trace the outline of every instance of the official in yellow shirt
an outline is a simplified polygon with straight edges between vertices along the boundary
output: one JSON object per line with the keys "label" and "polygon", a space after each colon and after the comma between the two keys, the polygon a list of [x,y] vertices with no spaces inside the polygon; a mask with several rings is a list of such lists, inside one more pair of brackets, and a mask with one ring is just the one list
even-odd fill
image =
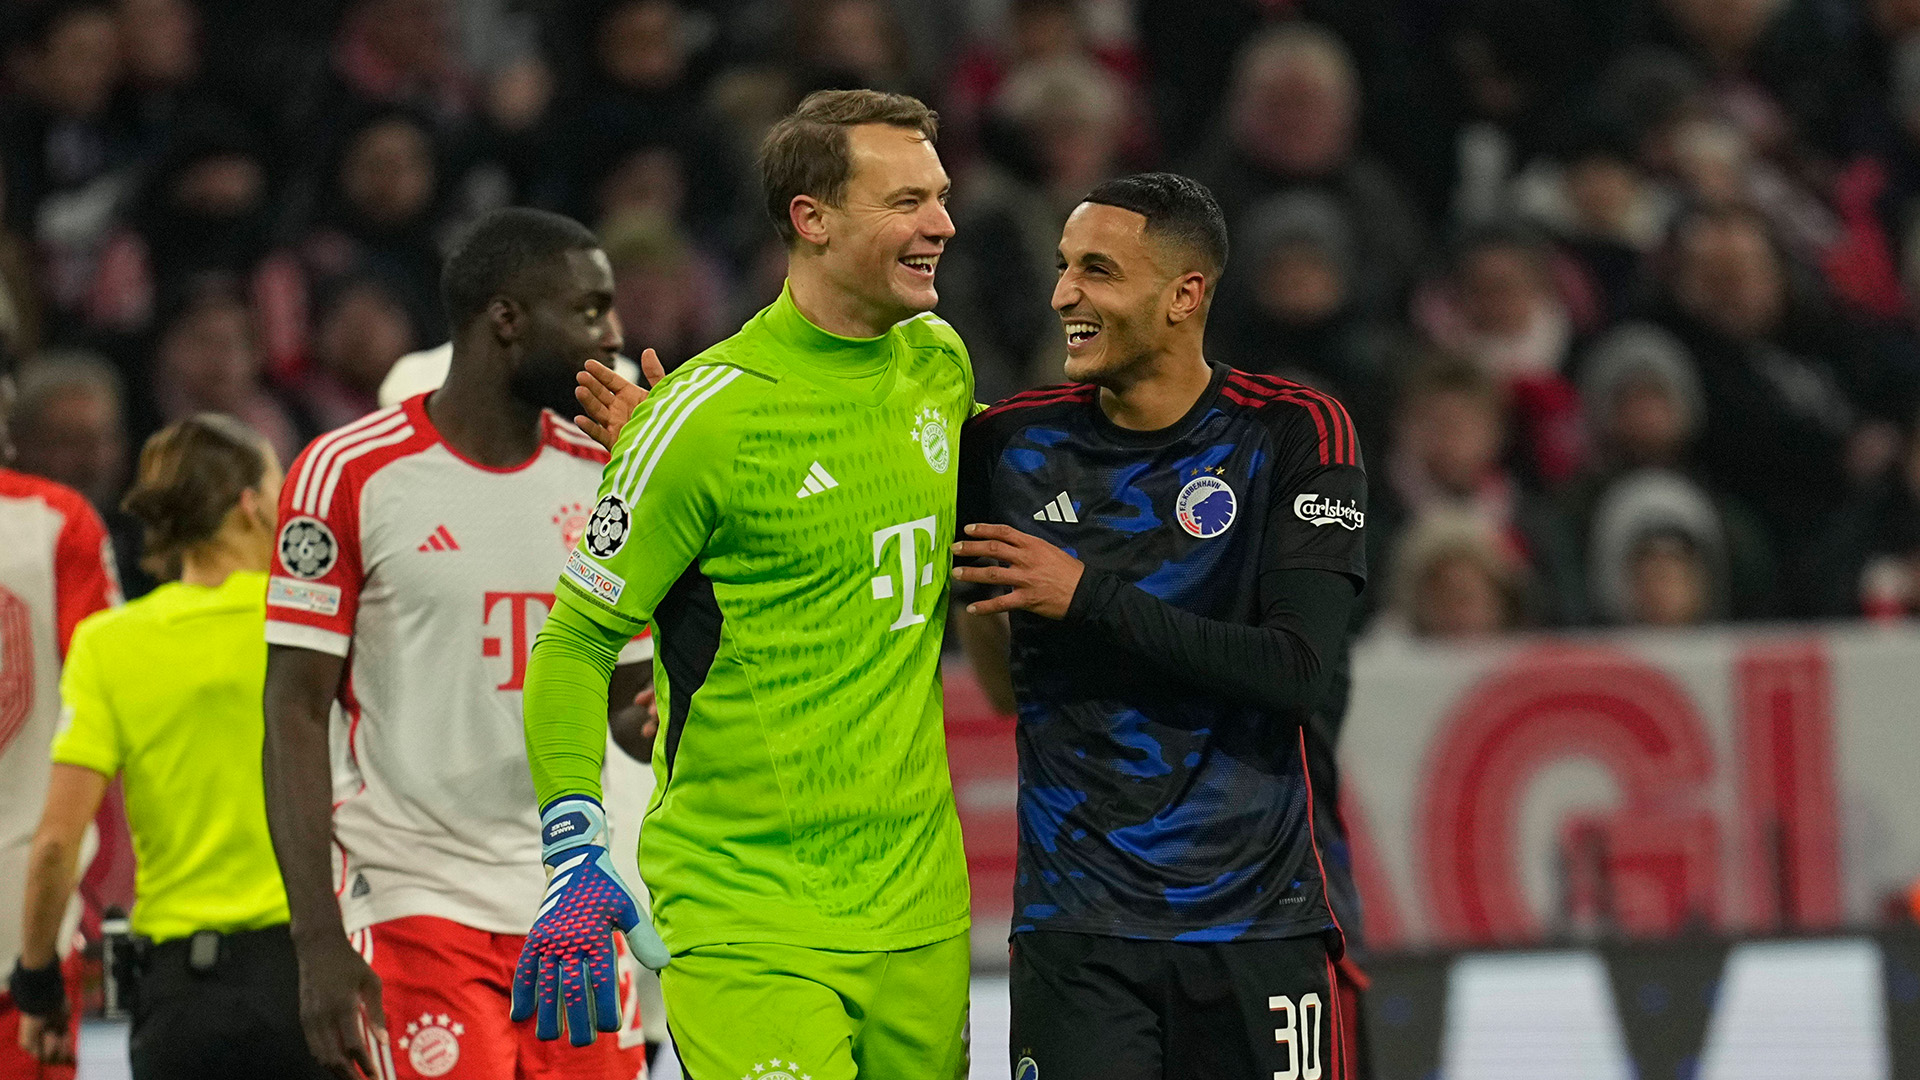
{"label": "official in yellow shirt", "polygon": [[82,837],[112,777],[121,776],[137,862],[132,928],[139,946],[131,1048],[133,1075],[140,1080],[223,1076],[324,1077],[308,1051],[298,1020],[298,976],[288,928],[288,907],[266,822],[262,774],[265,594],[281,471],[268,444],[231,418],[205,415],[184,420],[155,435],[142,451],[139,478],[124,505],[145,524],[147,565],[169,581],[141,599],[84,620],[75,632],[62,678],[63,721],[52,747],[54,775],[30,863],[19,970],[31,985],[23,1003],[22,1047],[50,1062],[71,1051],[71,1018],[64,1016],[53,949]]}

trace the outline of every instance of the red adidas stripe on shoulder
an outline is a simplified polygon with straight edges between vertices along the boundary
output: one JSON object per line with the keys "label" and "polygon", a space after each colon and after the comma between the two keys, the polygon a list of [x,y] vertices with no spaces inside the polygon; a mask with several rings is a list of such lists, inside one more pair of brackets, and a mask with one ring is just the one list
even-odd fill
{"label": "red adidas stripe on shoulder", "polygon": [[1313,421],[1313,425],[1319,434],[1319,457],[1322,465],[1351,465],[1341,426],[1323,400],[1295,390],[1248,380],[1231,380],[1232,384],[1257,399],[1242,404],[1258,408],[1277,402],[1301,406]]}
{"label": "red adidas stripe on shoulder", "polygon": [[1232,370],[1222,391],[1239,403],[1254,408],[1276,401],[1299,405],[1313,418],[1319,434],[1321,464],[1358,465],[1357,436],[1346,410],[1336,399],[1309,386],[1274,376],[1259,375]]}
{"label": "red adidas stripe on shoulder", "polygon": [[546,442],[561,452],[604,466],[611,457],[599,443],[556,413],[549,411],[543,414]]}
{"label": "red adidas stripe on shoulder", "polygon": [[1015,409],[1072,401],[1090,401],[1097,392],[1097,388],[1090,384],[1060,384],[1022,392],[1009,396],[980,413],[973,419],[978,419]]}

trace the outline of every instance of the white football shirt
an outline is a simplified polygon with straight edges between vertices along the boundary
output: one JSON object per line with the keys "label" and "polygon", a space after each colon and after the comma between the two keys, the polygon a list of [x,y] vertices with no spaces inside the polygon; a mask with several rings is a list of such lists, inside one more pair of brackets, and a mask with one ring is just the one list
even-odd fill
{"label": "white football shirt", "polygon": [[528,462],[511,469],[493,469],[463,458],[433,429],[422,394],[321,437],[296,458],[283,486],[275,564],[269,584],[266,637],[271,644],[312,649],[347,658],[347,669],[333,712],[331,737],[337,887],[347,931],[410,915],[433,915],[495,933],[526,933],[545,889],[535,799],[524,745],[521,696],[530,648],[552,605],[557,576],[591,514],[606,454],[595,443],[551,412],[544,414],[542,446]]}
{"label": "white football shirt", "polygon": [[[49,749],[60,715],[59,683],[61,664],[75,626],[89,614],[121,601],[107,534],[98,516],[79,493],[42,478],[0,468],[0,959],[8,969],[19,952],[26,871],[33,836],[37,830],[51,774]],[[62,933],[62,952],[69,935]]]}

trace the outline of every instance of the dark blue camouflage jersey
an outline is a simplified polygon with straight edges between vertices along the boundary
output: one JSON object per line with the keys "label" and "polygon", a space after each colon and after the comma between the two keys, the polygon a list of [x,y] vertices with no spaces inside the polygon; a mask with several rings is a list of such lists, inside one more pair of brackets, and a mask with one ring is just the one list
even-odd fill
{"label": "dark blue camouflage jersey", "polygon": [[[1312,807],[1303,734],[1308,714],[1283,715],[1229,702],[1149,657],[1129,656],[1102,629],[1015,612],[1012,617],[1020,786],[1015,931],[1063,930],[1142,939],[1205,941],[1291,937],[1334,929]],[[1209,388],[1181,421],[1156,433],[1120,429],[1107,420],[1090,385],[1067,385],[1020,394],[974,417],[963,431],[959,522],[997,522],[1033,533],[1177,608],[1216,621],[1258,624],[1257,585],[1263,572],[1321,568],[1364,581],[1365,478],[1352,425],[1338,402],[1299,384],[1216,366]]]}

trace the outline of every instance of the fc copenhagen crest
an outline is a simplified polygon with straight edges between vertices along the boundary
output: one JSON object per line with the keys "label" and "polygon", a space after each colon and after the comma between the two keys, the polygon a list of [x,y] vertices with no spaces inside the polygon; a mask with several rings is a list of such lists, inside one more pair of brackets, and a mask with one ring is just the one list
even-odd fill
{"label": "fc copenhagen crest", "polygon": [[951,462],[948,428],[945,420],[932,406],[920,410],[910,435],[919,446],[928,464],[936,473],[945,474],[949,469]]}
{"label": "fc copenhagen crest", "polygon": [[1224,480],[1214,475],[1201,475],[1189,481],[1181,490],[1176,501],[1175,511],[1178,522],[1185,531],[1196,538],[1209,539],[1220,535],[1232,524],[1236,516],[1237,502],[1234,492]]}
{"label": "fc copenhagen crest", "polygon": [[323,522],[312,517],[300,516],[292,519],[281,530],[278,543],[282,562],[290,573],[301,579],[312,580],[324,577],[337,562],[338,544],[329,527]]}
{"label": "fc copenhagen crest", "polygon": [[586,525],[585,540],[587,551],[597,558],[604,559],[612,556],[621,549],[631,530],[631,513],[626,503],[618,495],[608,494],[599,501]]}

